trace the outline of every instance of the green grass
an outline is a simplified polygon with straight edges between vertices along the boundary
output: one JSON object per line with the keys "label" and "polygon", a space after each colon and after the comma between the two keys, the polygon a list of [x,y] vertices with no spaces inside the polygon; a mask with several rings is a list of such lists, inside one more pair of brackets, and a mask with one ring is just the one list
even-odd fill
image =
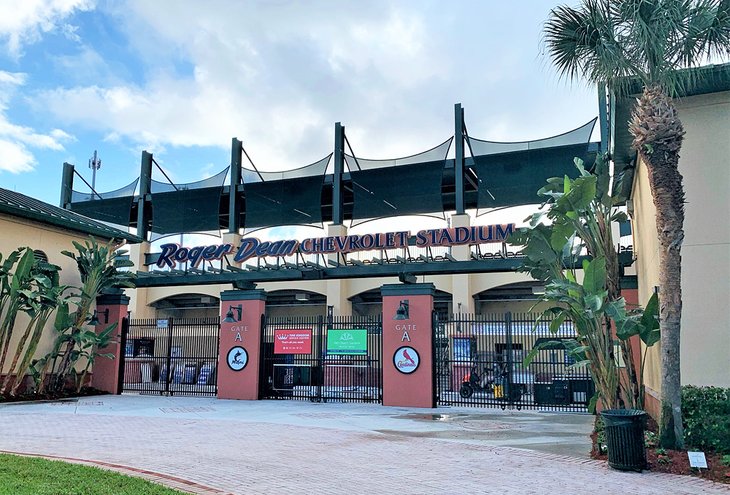
{"label": "green grass", "polygon": [[178,495],[185,493],[171,489],[140,479],[92,467],[42,459],[0,454],[0,495]]}

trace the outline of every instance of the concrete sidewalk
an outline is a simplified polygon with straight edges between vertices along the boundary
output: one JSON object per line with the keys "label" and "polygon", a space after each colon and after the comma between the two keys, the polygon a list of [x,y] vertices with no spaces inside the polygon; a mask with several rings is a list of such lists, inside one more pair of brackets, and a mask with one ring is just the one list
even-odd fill
{"label": "concrete sidewalk", "polygon": [[276,401],[241,402],[202,398],[175,398],[125,395],[105,396],[42,404],[0,405],[0,450],[56,456],[93,461],[133,473],[143,471],[165,483],[199,493],[264,494],[375,494],[396,492],[400,494],[456,494],[497,493],[503,494],[590,493],[598,489],[604,494],[668,494],[730,493],[727,487],[685,477],[647,473],[621,473],[588,458],[589,434],[593,418],[587,415],[448,408],[432,409],[389,408],[378,405]]}

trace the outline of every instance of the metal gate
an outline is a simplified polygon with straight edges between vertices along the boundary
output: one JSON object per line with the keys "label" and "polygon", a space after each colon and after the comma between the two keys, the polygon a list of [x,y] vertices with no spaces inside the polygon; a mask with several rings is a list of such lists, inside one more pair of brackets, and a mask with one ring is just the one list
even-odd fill
{"label": "metal gate", "polygon": [[[549,331],[550,321],[543,319],[535,326],[539,315],[524,313],[483,315],[456,314],[445,321],[434,320],[435,391],[438,404],[481,407],[522,408],[585,412],[595,389],[587,367],[570,368],[574,361],[566,351],[563,342],[576,336],[571,322],[563,322],[555,334]],[[528,366],[523,365],[524,357],[538,344],[546,342]]]}
{"label": "metal gate", "polygon": [[380,317],[301,317],[265,318],[262,323],[260,386],[260,399],[286,399],[320,401],[357,402],[382,402],[382,321]]}
{"label": "metal gate", "polygon": [[122,391],[148,394],[217,396],[217,378],[218,344],[220,325],[220,318],[168,319],[131,319],[125,318],[123,322],[122,345],[124,350],[120,364],[122,371]]}

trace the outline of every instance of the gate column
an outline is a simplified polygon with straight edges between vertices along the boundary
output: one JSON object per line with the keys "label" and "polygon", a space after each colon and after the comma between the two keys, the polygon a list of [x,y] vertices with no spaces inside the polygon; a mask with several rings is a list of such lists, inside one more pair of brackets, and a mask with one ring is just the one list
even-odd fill
{"label": "gate column", "polygon": [[435,286],[431,283],[397,284],[385,285],[381,287],[383,314],[383,405],[430,408],[435,407],[433,383],[433,340],[432,317]]}
{"label": "gate column", "polygon": [[262,290],[230,290],[221,292],[221,324],[219,344],[218,373],[217,377],[218,399],[229,399],[257,400],[259,396],[259,380],[261,337],[261,322],[265,309],[266,293]]}
{"label": "gate column", "polygon": [[115,322],[117,326],[113,332],[113,339],[109,346],[98,350],[99,353],[113,355],[112,359],[100,356],[93,363],[91,385],[96,389],[113,394],[121,394],[120,380],[121,376],[120,364],[122,360],[121,337],[123,320],[127,315],[128,306],[130,298],[120,289],[97,297],[96,302],[96,314],[99,322],[95,327],[95,333],[99,333]]}

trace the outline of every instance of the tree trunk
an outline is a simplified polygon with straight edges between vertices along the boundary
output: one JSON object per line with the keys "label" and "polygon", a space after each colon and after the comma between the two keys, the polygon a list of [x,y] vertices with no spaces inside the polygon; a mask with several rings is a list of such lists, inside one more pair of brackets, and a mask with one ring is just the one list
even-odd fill
{"label": "tree trunk", "polygon": [[663,448],[683,448],[683,432],[681,410],[680,341],[680,323],[682,306],[681,291],[681,248],[683,240],[684,194],[681,175],[678,169],[679,153],[684,135],[684,131],[673,102],[659,86],[647,87],[639,100],[630,125],[630,130],[634,138],[634,146],[648,167],[649,182],[656,211],[656,223],[659,246],[659,284],[661,347],[661,392],[660,443]]}

